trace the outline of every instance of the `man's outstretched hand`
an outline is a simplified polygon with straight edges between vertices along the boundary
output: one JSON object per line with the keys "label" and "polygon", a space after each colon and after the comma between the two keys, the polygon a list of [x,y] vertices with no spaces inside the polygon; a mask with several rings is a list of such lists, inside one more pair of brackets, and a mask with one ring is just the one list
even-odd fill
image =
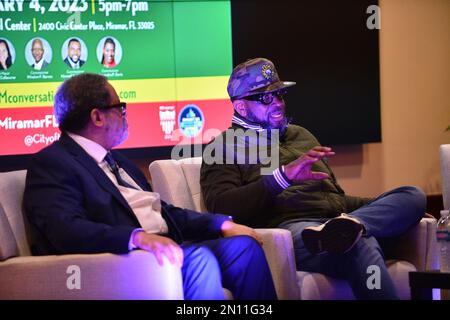
{"label": "man's outstretched hand", "polygon": [[328,147],[318,146],[313,148],[295,160],[284,166],[284,172],[287,177],[288,178],[293,181],[318,180],[321,180],[329,178],[328,174],[323,172],[311,171],[312,165],[323,158],[335,155],[335,153]]}

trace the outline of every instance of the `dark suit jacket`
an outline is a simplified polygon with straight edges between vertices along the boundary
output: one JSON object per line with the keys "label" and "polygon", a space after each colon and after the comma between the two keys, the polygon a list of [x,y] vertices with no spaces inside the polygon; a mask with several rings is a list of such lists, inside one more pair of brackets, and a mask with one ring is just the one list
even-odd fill
{"label": "dark suit jacket", "polygon": [[[66,57],[64,60],[65,63],[71,68],[72,68],[72,66],[69,61],[69,57]],[[85,62],[85,61],[80,59],[79,62],[80,68],[82,67]]]}
{"label": "dark suit jacket", "polygon": [[[100,253],[98,252],[126,253],[132,231],[140,225],[132,210],[119,191],[95,161],[75,141],[63,133],[60,140],[38,152],[31,161],[27,174],[24,198],[24,208],[34,235],[33,254]],[[189,210],[178,208],[162,202],[162,214],[169,227],[169,237],[180,243],[184,240],[202,240],[220,237],[220,225],[230,217],[216,214],[202,214]],[[113,151],[113,155],[119,164],[139,185],[144,190],[151,190],[144,176],[136,166],[117,151]]]}

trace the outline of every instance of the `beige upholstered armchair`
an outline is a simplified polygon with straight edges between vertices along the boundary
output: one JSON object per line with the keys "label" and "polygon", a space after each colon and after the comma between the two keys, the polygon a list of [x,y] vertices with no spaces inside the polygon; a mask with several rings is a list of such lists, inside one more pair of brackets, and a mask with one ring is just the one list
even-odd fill
{"label": "beige upholstered armchair", "polygon": [[450,144],[445,144],[440,146],[440,163],[442,183],[442,190],[444,209],[449,210],[450,208]]}
{"label": "beige upholstered armchair", "polygon": [[31,256],[28,227],[22,211],[22,201],[25,182],[26,170],[0,173],[0,299],[183,299],[182,281],[180,269],[168,263],[160,267],[153,254],[141,250],[137,250],[125,255],[106,254],[84,254],[41,256]]}
{"label": "beige upholstered armchair", "polygon": [[[176,206],[202,212],[207,212],[202,198],[199,181],[200,173],[201,158],[191,158],[178,161],[172,160],[162,160],[156,161],[150,164],[149,168],[152,179],[152,186],[155,192],[160,193],[161,199]],[[298,299],[299,293],[296,276],[294,255],[292,255],[293,249],[292,239],[289,231],[281,229],[257,229],[258,233],[262,236],[264,244],[264,251],[269,264],[277,293],[279,299]]]}
{"label": "beige upholstered armchair", "polygon": [[[289,231],[281,229],[256,229],[262,234],[264,241],[264,249],[274,280],[279,299],[354,299],[353,295],[349,285],[345,281],[328,277],[322,274],[296,271],[292,241]],[[389,272],[392,277],[402,299],[410,299],[410,292],[408,280],[408,271],[436,269],[438,263],[435,245],[435,236],[436,220],[431,218],[423,218],[420,224],[395,242],[385,254]],[[200,183],[200,177],[201,157],[178,160],[158,160],[150,164],[149,169],[152,179],[152,184],[155,191],[160,193],[162,199],[177,206],[204,212],[207,211],[202,198]]]}

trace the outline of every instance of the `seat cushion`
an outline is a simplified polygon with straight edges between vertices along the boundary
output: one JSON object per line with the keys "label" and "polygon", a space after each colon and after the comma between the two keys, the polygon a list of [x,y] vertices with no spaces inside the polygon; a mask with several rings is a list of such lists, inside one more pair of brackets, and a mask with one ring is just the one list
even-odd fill
{"label": "seat cushion", "polygon": [[[300,294],[302,300],[351,300],[355,298],[350,287],[345,280],[329,277],[319,273],[314,273],[301,271],[297,271],[297,278],[301,293]],[[418,270],[410,263],[402,260],[388,260],[386,263],[389,273],[393,281],[400,299],[405,300],[410,299],[409,272]]]}
{"label": "seat cushion", "polygon": [[[189,189],[188,191],[192,198],[194,205],[194,210],[201,212],[207,212],[203,199],[201,191],[201,187],[199,182],[200,180],[200,172],[201,162],[199,163],[182,163],[181,165],[187,184]],[[196,157],[192,159],[197,159]],[[201,161],[201,158],[198,160]]]}
{"label": "seat cushion", "polygon": [[305,300],[350,300],[354,299],[353,293],[348,283],[344,280],[332,278],[319,273],[306,272],[302,271],[297,271],[297,278],[300,289],[300,299]]}
{"label": "seat cushion", "polygon": [[0,204],[0,262],[14,256],[18,255],[18,251],[17,246],[14,235],[12,231],[8,220],[3,208]]}
{"label": "seat cushion", "polygon": [[388,267],[388,271],[393,281],[400,299],[405,300],[409,300],[411,297],[409,282],[409,272],[413,271],[417,271],[417,268],[412,264],[404,260],[387,260],[386,263]]}
{"label": "seat cushion", "polygon": [[20,255],[31,255],[28,239],[26,216],[25,218],[22,212],[22,202],[25,185],[26,170],[19,171],[1,172],[0,174],[0,204],[3,209],[16,242],[19,254]]}

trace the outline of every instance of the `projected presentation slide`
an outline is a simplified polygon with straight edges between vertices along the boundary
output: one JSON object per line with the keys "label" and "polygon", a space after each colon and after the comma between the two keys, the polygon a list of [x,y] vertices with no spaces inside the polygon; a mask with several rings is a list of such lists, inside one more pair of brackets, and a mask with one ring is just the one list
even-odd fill
{"label": "projected presentation slide", "polygon": [[59,85],[66,79],[84,72],[98,73],[107,77],[118,93],[121,100],[127,103],[129,138],[120,148],[136,148],[174,145],[180,143],[205,143],[230,125],[233,109],[227,98],[226,88],[229,75],[232,69],[230,1],[147,1],[129,0],[121,1],[95,0],[0,0],[0,155],[28,154],[36,152],[59,138],[60,134],[52,109],[54,95]]}

